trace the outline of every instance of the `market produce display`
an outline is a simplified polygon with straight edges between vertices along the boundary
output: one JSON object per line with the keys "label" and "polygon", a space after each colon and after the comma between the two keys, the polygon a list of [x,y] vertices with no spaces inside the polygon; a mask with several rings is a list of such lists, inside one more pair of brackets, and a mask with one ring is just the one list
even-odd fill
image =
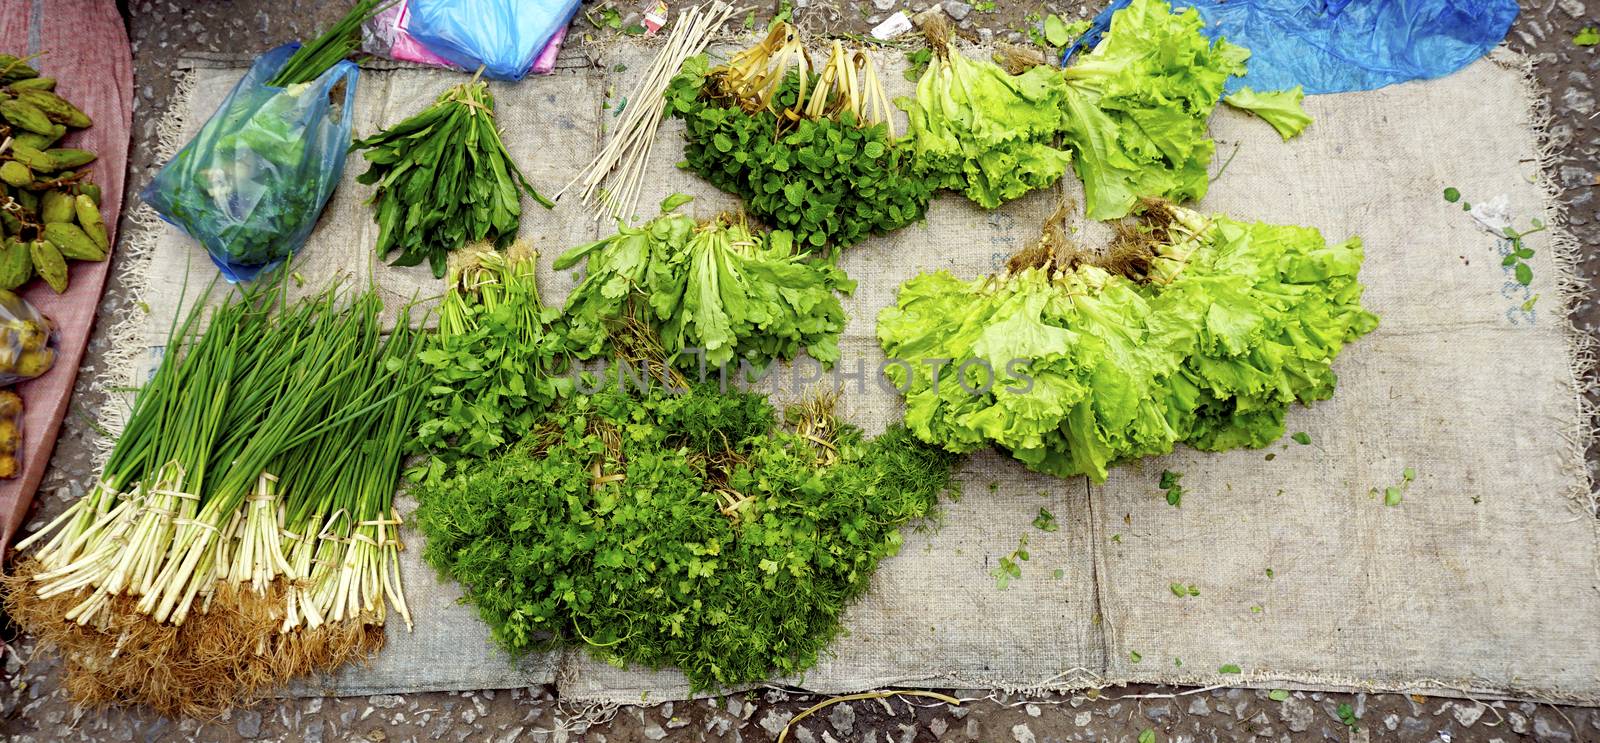
{"label": "market produce display", "polygon": [[494,120],[494,98],[485,82],[476,81],[451,87],[427,109],[353,145],[371,165],[357,182],[377,186],[372,200],[379,229],[377,251],[382,257],[400,251],[392,266],[415,266],[426,260],[436,278],[445,276],[447,254],[471,242],[490,240],[502,248],[515,239],[520,221],[523,192],[548,209],[553,203],[539,194],[510,158]]}
{"label": "market produce display", "polygon": [[359,46],[359,26],[392,0],[358,0],[349,13],[310,45],[287,44],[260,56],[194,138],[167,163],[142,193],[142,198],[169,222],[200,242],[229,281],[248,281],[292,256],[304,244],[342,175],[350,139],[358,70],[355,64],[344,59]]}
{"label": "market produce display", "polygon": [[958,191],[985,208],[993,209],[1032,190],[1050,187],[1063,176],[1072,156],[1053,144],[1064,127],[1062,111],[1067,88],[1059,72],[1047,66],[1034,67],[1015,77],[993,62],[968,58],[953,46],[949,25],[936,18],[923,27],[935,57],[919,80],[915,97],[895,100],[909,115],[908,140],[917,160],[915,173],[938,187]]}
{"label": "market produce display", "polygon": [[1101,221],[1126,216],[1143,197],[1159,197],[1178,202],[1197,199],[1205,195],[1214,143],[1207,135],[1207,122],[1230,77],[1244,74],[1248,50],[1219,39],[1213,41],[1203,33],[1204,22],[1194,8],[1175,14],[1165,0],[1135,0],[1112,16],[1110,29],[1091,51],[1078,57],[1064,71],[1064,141],[1074,152],[1074,167],[1084,186],[1087,216]]}
{"label": "market produce display", "polygon": [[[837,634],[845,606],[864,592],[878,562],[900,549],[900,526],[932,514],[941,491],[951,486],[952,455],[919,443],[898,426],[871,440],[833,418],[826,402],[810,404],[779,424],[772,406],[760,395],[658,378],[648,394],[611,382],[596,395],[567,397],[517,445],[458,476],[419,488],[418,528],[427,536],[425,559],[461,584],[498,642],[518,654],[561,646],[582,646],[611,663],[680,668],[698,691],[804,671]],[[692,387],[685,395],[666,391],[668,384]],[[623,345],[642,350],[653,340]],[[660,353],[634,354],[635,362]]]}
{"label": "market produce display", "polygon": [[798,32],[790,23],[775,23],[763,41],[734,55],[727,64],[709,69],[705,56],[689,58],[667,88],[668,113],[685,121],[685,165],[722,190],[741,196],[749,212],[775,228],[792,231],[803,250],[822,250],[849,247],[867,236],[892,231],[922,218],[936,182],[915,173],[912,152],[897,139],[891,109],[880,82],[871,53],[863,49],[848,52],[835,41],[824,65],[814,70]]}
{"label": "market produce display", "polygon": [[69,131],[91,127],[90,117],[54,91],[55,79],[41,76],[26,60],[0,53],[0,157],[0,265],[0,289],[17,289],[38,275],[58,294],[66,291],[69,283],[69,260],[104,261],[110,250],[106,227],[99,210],[100,189],[86,178],[97,155],[86,150],[54,147]]}
{"label": "market produce display", "polygon": [[124,429],[89,492],[16,548],[25,556],[5,582],[7,613],[41,642],[59,648],[67,666],[66,686],[80,704],[143,703],[164,714],[207,715],[276,688],[291,677],[328,670],[381,648],[387,611],[392,608],[410,625],[398,573],[398,516],[391,505],[420,406],[422,337],[402,310],[395,330],[381,332],[382,303],[372,290],[349,297],[333,290],[285,304],[280,276],[241,296],[230,296],[208,312],[205,300],[173,331],[161,366],[138,393]]}
{"label": "market produce display", "polygon": [[724,215],[703,221],[671,212],[691,199],[677,194],[663,202],[662,215],[637,228],[619,224],[617,235],[566,251],[553,264],[558,271],[586,262],[586,275],[570,295],[564,309],[564,330],[575,353],[586,358],[600,353],[617,323],[629,318],[643,322],[659,335],[661,344],[679,363],[697,364],[694,355],[676,356],[687,349],[700,349],[710,369],[730,364],[763,369],[770,361],[791,359],[802,350],[826,366],[839,359],[838,339],[846,320],[837,292],[853,292],[854,285],[836,265],[798,252],[793,236],[784,230],[764,234]]}
{"label": "market produce display", "polygon": [[1103,482],[1116,462],[1168,452],[1179,442],[1207,451],[1265,446],[1283,435],[1286,407],[1331,397],[1336,381],[1330,366],[1345,345],[1376,328],[1378,318],[1360,305],[1362,249],[1359,238],[1329,245],[1315,228],[1239,222],[1150,201],[1139,225],[1129,226],[1106,254],[1088,254],[1071,247],[1057,224],[1039,244],[1013,258],[1005,274],[966,281],[943,271],[918,275],[901,286],[896,305],[880,312],[877,334],[888,357],[909,362],[912,372],[889,366],[906,395],[906,425],[920,439],[960,453],[994,443],[1034,470],[1059,476],[1084,475]]}

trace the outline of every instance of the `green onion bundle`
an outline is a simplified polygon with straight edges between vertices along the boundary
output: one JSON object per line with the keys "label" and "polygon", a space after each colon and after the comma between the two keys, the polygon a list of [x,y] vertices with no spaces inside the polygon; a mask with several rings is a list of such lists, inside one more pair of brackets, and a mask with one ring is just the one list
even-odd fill
{"label": "green onion bundle", "polygon": [[273,86],[282,87],[309,82],[316,79],[329,69],[355,51],[361,43],[361,28],[363,24],[399,0],[358,0],[349,12],[321,35],[296,51],[279,71],[268,83]]}
{"label": "green onion bundle", "polygon": [[332,290],[294,303],[283,300],[281,282],[228,299],[209,311],[197,308],[175,329],[162,365],[137,395],[125,429],[88,494],[17,548],[38,547],[7,581],[6,607],[25,629],[60,648],[68,662],[67,687],[81,704],[144,703],[165,714],[202,715],[217,712],[298,675],[330,669],[379,648],[388,605],[410,625],[398,579],[398,518],[392,504],[407,441],[415,425],[422,366],[416,361],[423,337],[403,310],[394,332],[381,333],[382,303],[371,290],[349,297]]}

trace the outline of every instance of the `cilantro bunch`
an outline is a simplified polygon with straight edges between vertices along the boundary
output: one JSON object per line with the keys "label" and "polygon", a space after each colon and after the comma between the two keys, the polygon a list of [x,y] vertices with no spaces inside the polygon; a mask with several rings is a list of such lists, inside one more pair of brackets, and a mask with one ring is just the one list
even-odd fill
{"label": "cilantro bunch", "polygon": [[865,591],[878,562],[901,548],[900,526],[933,514],[940,492],[951,486],[952,455],[919,443],[899,426],[871,440],[811,407],[794,422],[806,435],[776,424],[773,408],[762,396],[703,385],[675,395],[657,385],[643,394],[630,386],[622,391],[613,383],[594,395],[562,399],[521,443],[465,472],[419,487],[415,521],[427,539],[424,558],[460,583],[499,643],[516,654],[569,645],[583,647],[611,663],[680,668],[697,691],[803,672],[841,630],[840,619],[847,605]]}
{"label": "cilantro bunch", "polygon": [[448,463],[491,454],[520,439],[558,398],[571,392],[572,382],[565,374],[568,362],[563,339],[555,330],[559,309],[541,304],[536,281],[537,253],[520,243],[503,254],[486,245],[463,253],[464,257],[452,262],[451,285],[438,310],[439,328],[418,358],[428,371],[423,422],[418,426],[412,447],[433,454],[424,470],[431,478],[442,476]]}
{"label": "cilantro bunch", "polygon": [[837,41],[820,72],[814,72],[793,26],[780,22],[763,41],[733,57],[729,64],[709,70],[705,55],[689,58],[667,87],[668,112],[685,122],[685,165],[718,188],[743,198],[749,212],[776,228],[792,231],[804,249],[847,248],[869,235],[887,233],[923,218],[934,186],[915,174],[911,151],[896,141],[891,112],[870,54],[860,50],[849,53]]}
{"label": "cilantro bunch", "polygon": [[372,198],[379,228],[377,251],[382,257],[400,251],[392,266],[415,266],[427,260],[435,277],[445,276],[448,253],[472,242],[489,240],[502,248],[515,239],[520,224],[521,196],[525,193],[547,209],[554,204],[537,193],[507,153],[494,120],[494,99],[485,82],[476,81],[454,86],[438,97],[433,106],[366,139],[356,140],[353,144],[371,164],[357,182],[377,187]]}
{"label": "cilantro bunch", "polygon": [[[637,228],[619,224],[617,235],[571,249],[554,261],[558,271],[586,261],[586,276],[570,294],[564,312],[564,332],[574,353],[586,358],[602,352],[616,324],[630,318],[644,322],[657,333],[667,354],[676,355],[688,348],[702,349],[709,367],[746,363],[759,370],[775,359],[791,359],[802,350],[824,365],[839,359],[838,338],[847,320],[836,291],[852,292],[854,284],[833,264],[796,253],[793,237],[788,232],[754,233],[745,225],[722,216],[703,222],[671,211],[691,199],[678,194],[663,202],[663,215]],[[695,362],[694,356],[682,356],[681,363]]]}
{"label": "cilantro bunch", "polygon": [[[918,275],[901,286],[896,305],[880,312],[877,333],[887,355],[912,365],[905,423],[920,439],[963,453],[994,443],[1034,470],[1061,476],[1082,475],[1104,482],[1111,464],[1168,452],[1180,441],[1206,451],[1265,446],[1283,435],[1286,407],[1331,397],[1336,379],[1331,367],[1343,346],[1376,328],[1377,318],[1360,305],[1362,250],[1359,239],[1329,245],[1315,228],[1239,222],[1150,201],[1141,227],[1126,227],[1110,252],[1097,256],[1064,247],[1064,237],[1018,255],[1005,275],[964,281],[942,271]],[[903,387],[905,371],[892,365],[889,371]],[[933,360],[945,361],[935,384]]]}

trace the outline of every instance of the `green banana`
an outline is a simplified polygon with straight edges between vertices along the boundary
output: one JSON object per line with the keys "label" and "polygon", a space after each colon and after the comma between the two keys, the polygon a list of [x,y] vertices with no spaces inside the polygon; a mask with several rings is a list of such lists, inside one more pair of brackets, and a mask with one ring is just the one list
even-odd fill
{"label": "green banana", "polygon": [[10,82],[9,87],[13,90],[32,89],[53,90],[55,86],[56,82],[55,78],[45,77],[35,77]]}
{"label": "green banana", "polygon": [[[19,189],[31,184],[34,180],[32,172],[27,166],[18,161],[13,160],[0,164],[0,180]],[[19,192],[19,201],[21,195]]]}
{"label": "green banana", "polygon": [[14,160],[21,163],[36,172],[52,172],[60,170],[54,158],[44,152],[20,143],[13,142],[10,153]]}
{"label": "green banana", "polygon": [[86,128],[92,125],[92,120],[83,111],[53,92],[48,90],[25,88],[14,92],[18,100],[28,103],[40,110],[49,120],[58,122],[73,128]]}
{"label": "green banana", "polygon": [[68,269],[62,253],[47,239],[38,239],[29,243],[28,247],[33,265],[39,276],[58,294],[64,293],[68,285]]}
{"label": "green banana", "polygon": [[49,222],[44,225],[43,238],[53,245],[63,256],[74,260],[101,261],[105,260],[107,255],[92,238],[76,225],[64,222]]}
{"label": "green banana", "polygon": [[95,201],[87,194],[78,194],[74,200],[75,216],[82,229],[98,246],[102,254],[109,255],[110,245],[106,228],[101,214]]}
{"label": "green banana", "polygon": [[55,148],[44,151],[44,154],[51,158],[56,164],[55,170],[77,169],[92,162],[97,158],[95,153],[83,149],[67,148]]}
{"label": "green banana", "polygon": [[72,222],[75,216],[75,205],[73,196],[63,191],[53,190],[42,193],[40,200],[40,217],[44,223],[61,222]]}
{"label": "green banana", "polygon": [[30,252],[27,246],[15,237],[4,240],[4,246],[0,248],[0,289],[13,290],[27,283],[34,275],[34,269]]}
{"label": "green banana", "polygon": [[19,98],[0,100],[0,116],[16,126],[26,130],[42,134],[48,134],[52,132],[52,121],[38,107]]}
{"label": "green banana", "polygon": [[59,124],[51,130],[50,135],[41,135],[36,131],[19,131],[13,135],[13,144],[24,144],[40,151],[46,149],[67,134],[67,128]]}
{"label": "green banana", "polygon": [[8,54],[0,54],[0,82],[11,82],[38,77],[38,72],[27,64],[27,58],[21,58]]}

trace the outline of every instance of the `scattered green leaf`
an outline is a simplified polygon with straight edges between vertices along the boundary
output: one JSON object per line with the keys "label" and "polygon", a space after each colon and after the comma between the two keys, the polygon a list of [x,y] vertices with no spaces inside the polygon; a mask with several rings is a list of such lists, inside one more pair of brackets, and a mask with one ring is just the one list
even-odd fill
{"label": "scattered green leaf", "polygon": [[933,58],[932,50],[924,46],[909,52],[906,56],[909,66],[904,75],[905,79],[913,83],[917,82],[926,71]]}
{"label": "scattered green leaf", "polygon": [[1265,569],[1265,575],[1270,579],[1275,579],[1275,572],[1273,568],[1269,567]]}
{"label": "scattered green leaf", "polygon": [[1157,740],[1155,731],[1150,728],[1146,728],[1139,733],[1137,743],[1156,743]]}
{"label": "scattered green leaf", "polygon": [[1129,650],[1129,658],[1132,663],[1140,663],[1142,660],[1142,655],[1138,651],[1134,650]]}
{"label": "scattered green leaf", "polygon": [[1222,674],[1241,674],[1242,672],[1241,668],[1235,664],[1225,664],[1219,667],[1218,672]]}
{"label": "scattered green leaf", "polygon": [[1454,187],[1446,187],[1443,192],[1443,196],[1446,201],[1450,203],[1457,203],[1460,199],[1461,195],[1459,190]]}
{"label": "scattered green leaf", "polygon": [[1388,486],[1384,492],[1384,501],[1386,506],[1398,506],[1402,501],[1403,494],[1401,488],[1394,486]]}
{"label": "scattered green leaf", "polygon": [[1581,28],[1573,38],[1574,45],[1582,47],[1593,47],[1600,43],[1600,28],[1593,26],[1586,26]]}
{"label": "scattered green leaf", "polygon": [[1302,431],[1294,433],[1291,437],[1292,440],[1301,445],[1308,445],[1311,443],[1311,439],[1308,433]]}
{"label": "scattered green leaf", "polygon": [[1027,534],[1020,535],[1018,547],[1008,555],[999,558],[999,565],[990,573],[996,579],[996,585],[999,590],[1004,590],[1008,588],[1010,582],[1021,577],[1021,569],[1020,564],[1029,560],[1029,554],[1027,550],[1028,539]]}
{"label": "scattered green leaf", "polygon": [[1340,703],[1337,708],[1337,714],[1341,722],[1353,730],[1358,725],[1358,719],[1352,706],[1347,703]]}
{"label": "scattered green leaf", "polygon": [[1179,482],[1183,474],[1164,469],[1157,487],[1164,490],[1166,494],[1166,500],[1169,505],[1176,507],[1180,506],[1184,490]]}
{"label": "scattered green leaf", "polygon": [[1281,702],[1287,700],[1291,694],[1286,690],[1280,689],[1276,689],[1269,692],[1268,696],[1269,700]]}
{"label": "scattered green leaf", "polygon": [[1038,514],[1032,522],[1034,527],[1042,531],[1049,532],[1054,532],[1058,530],[1059,526],[1054,515],[1049,511],[1041,507]]}

